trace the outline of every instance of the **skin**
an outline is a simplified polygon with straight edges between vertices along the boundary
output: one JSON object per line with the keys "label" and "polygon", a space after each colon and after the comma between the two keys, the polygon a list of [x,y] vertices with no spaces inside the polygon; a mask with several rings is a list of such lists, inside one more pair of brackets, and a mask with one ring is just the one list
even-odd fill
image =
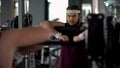
{"label": "skin", "polygon": [[67,22],[71,25],[73,25],[77,23],[77,22],[80,17],[77,13],[70,13],[66,15]]}
{"label": "skin", "polygon": [[28,28],[18,29],[14,29],[3,31],[1,32],[0,43],[0,68],[12,68],[13,59],[15,51],[18,49],[18,51],[22,54],[28,54],[28,53],[36,51],[42,48],[42,46],[32,45],[35,44],[44,42],[51,39],[50,38],[53,34],[54,36],[54,32],[52,32],[47,29],[39,27],[30,27]]}

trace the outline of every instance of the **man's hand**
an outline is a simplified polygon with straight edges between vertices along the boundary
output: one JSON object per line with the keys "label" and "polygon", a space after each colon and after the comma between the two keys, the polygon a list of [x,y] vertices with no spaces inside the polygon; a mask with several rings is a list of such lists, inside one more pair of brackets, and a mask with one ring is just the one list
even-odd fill
{"label": "man's hand", "polygon": [[79,36],[74,36],[73,39],[74,43],[75,42],[81,41],[80,40]]}
{"label": "man's hand", "polygon": [[62,40],[64,42],[69,41],[69,39],[67,35],[61,35],[59,38],[59,40]]}

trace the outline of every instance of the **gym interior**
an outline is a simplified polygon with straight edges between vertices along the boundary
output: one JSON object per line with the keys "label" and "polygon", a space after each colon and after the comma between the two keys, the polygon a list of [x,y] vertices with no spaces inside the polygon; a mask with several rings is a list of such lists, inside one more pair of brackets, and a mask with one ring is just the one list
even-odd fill
{"label": "gym interior", "polygon": [[[90,68],[120,68],[120,58],[119,54],[120,50],[120,8],[120,0],[0,0],[0,31],[2,31],[12,29],[20,29],[25,27],[38,26],[42,20],[43,21],[47,20],[50,21],[60,21],[65,23],[66,21],[66,7],[70,5],[75,5],[79,6],[80,10],[80,12],[85,19],[87,19],[87,20],[89,24],[88,31],[88,35],[86,43],[86,47],[88,50],[88,59],[91,59],[92,67]],[[14,65],[14,68],[58,68],[58,61],[60,54],[60,44],[56,44],[51,43],[47,44],[45,44],[43,48],[38,51],[25,55],[22,61],[18,64]],[[100,39],[99,42],[95,39]],[[93,45],[97,45],[97,47],[95,46]],[[93,28],[96,27],[96,29]],[[101,23],[103,24],[98,24]]]}

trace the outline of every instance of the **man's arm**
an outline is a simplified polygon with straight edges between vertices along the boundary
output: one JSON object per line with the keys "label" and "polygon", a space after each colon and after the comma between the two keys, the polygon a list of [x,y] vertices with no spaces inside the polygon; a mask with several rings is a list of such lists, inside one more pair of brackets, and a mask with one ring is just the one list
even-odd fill
{"label": "man's arm", "polygon": [[3,31],[2,34],[1,40],[2,38],[2,40],[8,42],[6,43],[11,43],[15,45],[17,45],[17,47],[27,46],[33,44],[46,41],[46,40],[50,40],[50,37],[53,33],[46,29],[39,27],[30,27],[30,28],[16,29],[9,30],[7,31]]}
{"label": "man's arm", "polygon": [[45,42],[45,41],[50,40],[51,35],[54,35],[52,32],[47,29],[46,29],[39,27],[31,27],[27,28],[19,29],[14,29],[3,31],[1,32],[0,45],[0,62],[1,60],[0,64],[0,68],[12,68],[13,59],[14,55],[15,52],[18,47],[26,47],[33,44]]}
{"label": "man's arm", "polygon": [[16,50],[22,55],[24,55],[35,52],[43,48],[44,45],[31,45],[33,46],[21,47]]}
{"label": "man's arm", "polygon": [[86,22],[85,21],[82,25],[83,28],[84,26],[85,30],[83,32],[78,35],[73,37],[73,41],[76,42],[84,40],[87,36],[88,31],[87,27],[88,29],[88,23]]}

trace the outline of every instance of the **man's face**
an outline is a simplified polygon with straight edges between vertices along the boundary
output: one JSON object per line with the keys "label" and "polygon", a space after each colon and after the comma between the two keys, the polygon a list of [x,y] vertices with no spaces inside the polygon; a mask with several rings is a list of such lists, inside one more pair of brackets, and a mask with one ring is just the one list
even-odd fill
{"label": "man's face", "polygon": [[78,13],[67,13],[66,16],[67,23],[70,25],[73,25],[77,23],[79,19],[79,17]]}

